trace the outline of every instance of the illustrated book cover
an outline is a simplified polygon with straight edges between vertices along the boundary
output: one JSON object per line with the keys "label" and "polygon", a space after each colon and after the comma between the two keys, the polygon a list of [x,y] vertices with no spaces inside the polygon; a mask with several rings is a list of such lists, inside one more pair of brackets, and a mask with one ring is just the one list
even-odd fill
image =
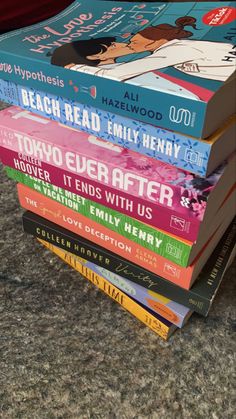
{"label": "illustrated book cover", "polygon": [[[177,3],[165,2],[143,3],[106,1],[98,0],[91,3],[85,0],[76,0],[62,12],[54,17],[38,24],[5,34],[0,37],[0,78],[45,91],[103,109],[162,127],[204,138],[208,136],[221,125],[224,120],[234,112],[235,102],[232,76],[235,71],[235,3],[230,1],[218,2],[187,2]],[[223,101],[224,107],[218,108]]]}

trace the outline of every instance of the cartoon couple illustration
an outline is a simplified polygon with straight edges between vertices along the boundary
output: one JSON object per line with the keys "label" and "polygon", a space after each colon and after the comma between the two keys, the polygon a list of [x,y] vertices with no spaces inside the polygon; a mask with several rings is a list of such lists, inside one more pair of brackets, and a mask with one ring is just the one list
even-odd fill
{"label": "cartoon couple illustration", "polygon": [[[172,67],[183,73],[201,78],[224,82],[231,76],[235,69],[235,51],[232,44],[228,43],[188,39],[194,34],[184,28],[188,25],[197,31],[196,18],[189,16],[185,16],[177,19],[174,26],[169,24],[163,24],[147,27],[135,34],[126,42],[117,42],[115,37],[105,37],[93,39],[75,41],[57,48],[52,55],[51,63],[78,71],[105,77],[117,80],[154,88],[158,78],[153,72],[168,67]],[[144,52],[149,54],[143,58],[132,58],[132,54],[142,53]],[[131,61],[121,63],[122,57],[129,56]],[[165,83],[164,77],[161,83]]]}

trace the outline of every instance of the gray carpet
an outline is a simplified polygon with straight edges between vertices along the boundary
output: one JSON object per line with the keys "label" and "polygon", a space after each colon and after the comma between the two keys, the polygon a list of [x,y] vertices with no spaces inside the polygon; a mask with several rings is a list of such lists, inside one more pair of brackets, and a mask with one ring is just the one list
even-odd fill
{"label": "gray carpet", "polygon": [[0,176],[1,193],[0,202],[0,313],[0,419],[103,418],[197,419],[201,418],[224,419],[235,417],[235,311],[235,287],[236,263],[229,269],[208,318],[194,315],[184,329],[176,333],[168,342],[164,341],[103,294],[55,256],[46,250],[31,237],[24,234],[21,227],[22,211],[19,207],[14,182],[7,179],[1,167]]}

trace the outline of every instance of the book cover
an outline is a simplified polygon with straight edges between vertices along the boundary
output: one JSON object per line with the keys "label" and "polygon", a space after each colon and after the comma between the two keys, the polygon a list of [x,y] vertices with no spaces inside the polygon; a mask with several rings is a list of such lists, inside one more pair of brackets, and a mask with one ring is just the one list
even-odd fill
{"label": "book cover", "polygon": [[100,138],[111,143],[125,148],[185,170],[201,177],[205,177],[211,173],[236,149],[235,139],[235,115],[230,118],[211,136],[204,140],[185,135],[148,124],[109,112],[48,93],[31,88],[18,85],[12,82],[6,81],[0,79],[0,99],[11,104],[19,106],[24,109],[45,117],[49,118],[79,131],[83,131]]}
{"label": "book cover", "polygon": [[[202,221],[210,198],[214,191],[215,195],[223,177],[227,176],[228,161],[221,164],[209,177],[204,179],[178,168],[151,158],[145,157],[137,153],[112,144],[97,137],[83,132],[79,132],[44,118],[37,117],[16,107],[10,107],[0,112],[0,134],[2,138],[9,133],[8,138],[12,137],[12,141],[8,140],[7,147],[24,156],[28,156],[35,161],[46,163],[81,177],[89,181],[94,181],[103,186],[116,189],[118,193],[125,193],[138,199],[144,200],[146,206],[155,205],[175,211],[180,217],[193,218]],[[233,176],[228,175],[227,188],[231,188],[234,181]],[[214,195],[214,207],[218,205],[218,199]]]}
{"label": "book cover", "polygon": [[96,275],[104,279],[129,296],[134,300],[151,310],[178,327],[182,328],[192,314],[191,310],[159,294],[152,292],[150,292],[145,288],[137,284],[111,272],[95,264],[66,251],[43,240],[39,239],[39,242],[52,251],[72,266],[75,267],[79,266],[79,270],[82,275],[86,276],[87,270],[91,270]]}
{"label": "book cover", "polygon": [[[206,137],[218,127],[226,117],[233,113],[234,103],[230,78],[235,70],[235,31],[231,28],[235,18],[235,2],[187,2],[179,3],[163,2],[153,3],[110,2],[99,0],[93,3],[83,0],[75,1],[66,9],[56,16],[38,24],[2,35],[0,39],[0,72],[1,78],[85,103],[103,109],[152,124],[190,134],[197,137]],[[218,94],[221,90],[221,100],[229,97],[223,109],[218,110]],[[208,107],[211,113],[207,118]]]}
{"label": "book cover", "polygon": [[181,304],[203,315],[207,315],[223,277],[224,273],[233,250],[235,246],[236,234],[236,217],[225,231],[211,256],[204,267],[197,280],[190,290],[187,290],[178,286],[173,283],[153,274],[130,262],[126,262],[117,254],[109,252],[102,248],[70,231],[63,228],[27,210],[22,217],[24,231],[38,238],[46,241],[58,247],[94,263],[110,271],[136,283],[152,291],[156,292]]}

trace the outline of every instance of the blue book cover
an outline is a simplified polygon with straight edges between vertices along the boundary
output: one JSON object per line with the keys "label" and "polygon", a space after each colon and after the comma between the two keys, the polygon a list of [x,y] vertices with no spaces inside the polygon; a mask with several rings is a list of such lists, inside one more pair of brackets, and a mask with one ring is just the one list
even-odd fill
{"label": "blue book cover", "polygon": [[[236,53],[234,42],[236,34],[235,23],[236,9],[233,2],[193,2],[175,3],[157,2],[151,3],[115,2],[98,0],[93,2],[75,1],[66,9],[55,17],[30,27],[8,33],[0,37],[0,78],[42,90],[128,117],[198,137],[209,135],[232,111],[232,99],[223,108],[216,116],[219,95],[215,95],[220,91],[223,98],[223,86],[228,95],[231,89],[229,81],[235,69],[235,57]],[[214,120],[210,124],[209,117]]]}

